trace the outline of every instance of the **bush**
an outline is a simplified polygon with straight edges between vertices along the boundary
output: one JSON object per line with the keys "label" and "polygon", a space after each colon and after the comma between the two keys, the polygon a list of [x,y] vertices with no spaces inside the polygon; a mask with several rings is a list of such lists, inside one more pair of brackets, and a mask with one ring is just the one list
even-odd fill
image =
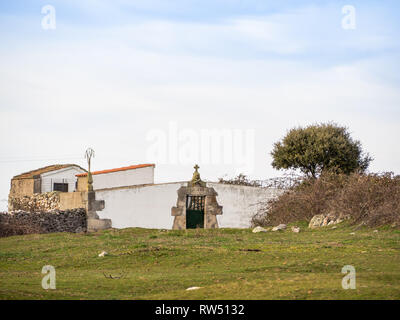
{"label": "bush", "polygon": [[251,186],[260,187],[261,185],[261,183],[259,181],[255,180],[251,180],[245,175],[241,173],[235,177],[230,179],[228,177],[227,179],[223,178],[224,177],[219,178],[219,183],[226,184],[238,185]]}
{"label": "bush", "polygon": [[376,174],[362,174],[354,173],[350,175],[325,173],[319,179],[308,178],[288,190],[278,198],[266,202],[262,208],[252,219],[253,225],[266,226],[305,220],[309,221],[315,215],[319,214],[341,216],[350,216],[352,223],[361,223],[371,226],[378,226],[392,224],[400,225],[400,178],[392,173]]}
{"label": "bush", "polygon": [[249,179],[246,175],[240,174],[233,178],[227,178],[221,177],[218,182],[222,184],[240,185],[258,187],[267,188],[288,189],[302,181],[303,177],[294,173],[293,171],[289,173],[285,173],[282,177],[278,177],[262,180],[253,180]]}
{"label": "bush", "polygon": [[18,222],[8,223],[1,223],[0,221],[0,237],[6,237],[18,235],[37,234],[43,233],[43,231],[41,227],[37,225],[33,225],[25,223]]}

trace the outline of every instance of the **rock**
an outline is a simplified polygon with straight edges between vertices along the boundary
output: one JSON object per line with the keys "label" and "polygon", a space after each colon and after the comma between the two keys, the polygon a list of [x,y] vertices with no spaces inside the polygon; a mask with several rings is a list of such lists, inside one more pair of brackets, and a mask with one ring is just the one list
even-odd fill
{"label": "rock", "polygon": [[201,287],[199,287],[193,286],[195,287],[190,287],[185,290],[188,291],[189,291],[201,289]]}
{"label": "rock", "polygon": [[83,227],[79,226],[80,227],[76,228],[74,232],[77,233],[81,233],[85,232],[85,229]]}
{"label": "rock", "polygon": [[281,224],[277,226],[272,229],[272,231],[280,231],[286,229],[286,224]]}
{"label": "rock", "polygon": [[351,232],[350,235],[355,235],[355,233],[353,232]]}
{"label": "rock", "polygon": [[105,251],[103,251],[97,256],[102,257],[103,257],[107,255],[109,254]]}
{"label": "rock", "polygon": [[377,233],[378,233],[378,230],[375,230],[372,232]]}
{"label": "rock", "polygon": [[300,232],[300,228],[298,227],[294,227],[294,225],[291,229],[291,231],[295,233],[299,233]]}
{"label": "rock", "polygon": [[330,214],[324,215],[325,214],[321,214],[319,215],[315,215],[311,220],[309,224],[309,228],[313,229],[314,228],[328,226],[337,224],[342,222],[347,219],[351,219],[349,215],[342,215],[338,217],[337,218],[334,214]]}
{"label": "rock", "polygon": [[321,215],[315,215],[311,220],[309,224],[309,228],[312,228],[321,227],[323,223],[324,219],[324,215],[320,214]]}
{"label": "rock", "polygon": [[268,231],[262,227],[258,226],[256,227],[252,230],[253,233],[266,232]]}
{"label": "rock", "polygon": [[338,226],[334,226],[330,229],[336,229],[337,227]]}

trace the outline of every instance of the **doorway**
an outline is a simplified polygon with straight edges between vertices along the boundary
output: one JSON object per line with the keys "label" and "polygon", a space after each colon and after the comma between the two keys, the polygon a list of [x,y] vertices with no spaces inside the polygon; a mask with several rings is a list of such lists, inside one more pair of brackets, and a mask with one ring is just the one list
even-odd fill
{"label": "doorway", "polygon": [[195,196],[187,195],[186,200],[186,229],[204,228],[204,216],[205,200],[205,196]]}

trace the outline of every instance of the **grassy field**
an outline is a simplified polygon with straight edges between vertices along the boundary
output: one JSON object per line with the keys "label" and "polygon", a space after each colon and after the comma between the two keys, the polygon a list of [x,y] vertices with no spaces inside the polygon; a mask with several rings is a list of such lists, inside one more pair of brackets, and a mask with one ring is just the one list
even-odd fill
{"label": "grassy field", "polygon": [[[0,299],[400,299],[400,231],[384,227],[376,234],[370,229],[339,225],[337,229],[323,228],[311,231],[303,224],[298,224],[303,228],[300,234],[292,233],[289,228],[283,232],[272,232],[253,234],[250,229],[227,229],[174,231],[139,229],[110,230],[91,234],[54,234],[17,236],[0,239]],[[56,270],[56,290],[45,290],[41,288],[42,275],[41,270],[44,265],[53,265]],[[356,290],[343,290],[341,283],[344,276],[340,271],[344,265],[353,265],[356,269]],[[189,292],[184,289],[194,286],[203,288]],[[102,258],[97,255],[104,250],[110,254]]]}

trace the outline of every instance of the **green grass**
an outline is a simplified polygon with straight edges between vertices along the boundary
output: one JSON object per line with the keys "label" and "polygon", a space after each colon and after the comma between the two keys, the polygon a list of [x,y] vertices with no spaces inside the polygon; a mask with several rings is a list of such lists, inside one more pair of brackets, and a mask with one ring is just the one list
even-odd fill
{"label": "green grass", "polygon": [[[381,228],[377,234],[368,228],[359,229],[346,225],[339,225],[337,229],[325,228],[310,230],[301,224],[302,230],[300,234],[292,233],[289,228],[283,232],[272,232],[253,234],[250,229],[228,229],[169,231],[138,229],[109,230],[91,234],[71,234],[65,233],[18,236],[0,239],[0,299],[400,299],[400,231],[387,228]],[[41,270],[44,265],[53,265],[56,270],[56,290],[44,290],[41,286],[42,277]],[[343,290],[341,284],[344,275],[340,272],[344,265],[353,265],[356,269],[356,290]],[[103,249],[110,254],[102,258],[97,256]],[[203,287],[194,291],[184,290],[193,286]],[[110,280],[109,275],[122,278]],[[248,249],[258,249],[262,251],[245,251]]]}

